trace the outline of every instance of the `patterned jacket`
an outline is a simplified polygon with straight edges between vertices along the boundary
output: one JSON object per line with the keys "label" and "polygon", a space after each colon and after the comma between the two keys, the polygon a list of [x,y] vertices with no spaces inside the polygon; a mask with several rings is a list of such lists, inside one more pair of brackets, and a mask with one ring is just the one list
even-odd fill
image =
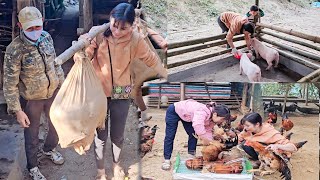
{"label": "patterned jacket", "polygon": [[4,83],[3,88],[4,94],[8,107],[8,113],[14,113],[21,110],[20,101],[19,102],[20,95],[27,100],[34,100],[47,99],[51,98],[55,90],[62,85],[64,78],[64,72],[60,65],[55,63],[56,54],[55,52],[52,38],[48,32],[43,31],[40,38],[35,45],[26,38],[22,31],[21,31],[19,36],[12,41],[7,48],[4,59]]}

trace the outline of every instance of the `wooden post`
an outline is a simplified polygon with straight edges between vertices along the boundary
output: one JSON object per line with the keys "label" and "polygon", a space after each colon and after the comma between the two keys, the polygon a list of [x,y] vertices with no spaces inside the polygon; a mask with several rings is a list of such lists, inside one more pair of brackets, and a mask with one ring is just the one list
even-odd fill
{"label": "wooden post", "polygon": [[79,0],[79,28],[84,28],[83,16],[84,6],[83,7],[84,2],[83,1],[85,0]]}
{"label": "wooden post", "polygon": [[250,102],[250,108],[252,112],[255,112],[254,107],[254,96],[255,84],[254,82],[251,86]]}
{"label": "wooden post", "polygon": [[162,108],[161,107],[161,89],[162,85],[160,82],[159,86],[159,90],[158,101],[158,109]]}
{"label": "wooden post", "polygon": [[290,84],[286,84],[286,90],[285,95],[284,104],[282,108],[282,115],[284,115],[285,111],[284,113],[285,110],[287,99],[290,88]]}
{"label": "wooden post", "polygon": [[288,34],[305,39],[318,43],[320,43],[320,36],[316,36],[307,34],[300,32],[295,31],[291,29],[286,29],[282,28],[272,25],[260,23],[257,23],[257,26],[261,26],[262,27],[267,28],[278,31],[283,33]]}
{"label": "wooden post", "polygon": [[306,106],[308,106],[308,102],[309,92],[309,83],[306,83],[305,86],[306,86],[306,90],[305,101]]}
{"label": "wooden post", "polygon": [[92,12],[92,0],[84,0],[83,9],[83,15],[84,27],[84,31],[87,32],[88,32],[93,25]]}
{"label": "wooden post", "polygon": [[247,99],[248,87],[248,83],[246,82],[242,83],[244,84],[242,93],[242,97],[241,106],[246,106]]}
{"label": "wooden post", "polygon": [[185,99],[185,83],[180,83],[180,101],[186,100]]}
{"label": "wooden post", "polygon": [[13,0],[12,3],[13,8],[12,13],[12,41],[16,36],[16,32],[15,34],[16,30],[15,30],[17,23],[17,0]]}

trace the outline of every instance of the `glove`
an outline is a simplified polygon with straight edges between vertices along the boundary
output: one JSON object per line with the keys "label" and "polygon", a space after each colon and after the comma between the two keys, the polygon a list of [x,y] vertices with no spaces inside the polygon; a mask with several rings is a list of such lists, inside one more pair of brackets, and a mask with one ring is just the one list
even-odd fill
{"label": "glove", "polygon": [[235,54],[237,53],[237,49],[236,48],[232,48],[232,54],[236,55]]}

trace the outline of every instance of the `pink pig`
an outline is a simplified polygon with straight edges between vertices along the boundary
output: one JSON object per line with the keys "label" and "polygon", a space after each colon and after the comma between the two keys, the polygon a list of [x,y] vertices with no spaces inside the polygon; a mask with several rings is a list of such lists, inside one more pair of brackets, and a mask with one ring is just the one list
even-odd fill
{"label": "pink pig", "polygon": [[259,82],[261,79],[261,71],[260,67],[253,63],[249,58],[253,57],[251,53],[241,53],[238,55],[241,55],[240,64],[240,75],[242,75],[242,71],[247,76],[250,82]]}
{"label": "pink pig", "polygon": [[272,67],[272,63],[275,59],[275,66],[273,67],[278,67],[279,59],[279,52],[274,49],[266,46],[259,41],[255,38],[252,38],[251,43],[256,53],[257,58],[259,58],[259,55],[264,59],[267,61],[268,67],[265,69],[268,70]]}

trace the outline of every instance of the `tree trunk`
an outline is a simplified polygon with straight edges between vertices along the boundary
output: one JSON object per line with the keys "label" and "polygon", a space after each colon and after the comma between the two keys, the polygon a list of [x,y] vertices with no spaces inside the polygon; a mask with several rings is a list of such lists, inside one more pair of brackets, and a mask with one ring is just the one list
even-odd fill
{"label": "tree trunk", "polygon": [[282,108],[282,116],[285,112],[284,113],[286,105],[288,95],[290,88],[290,84],[286,84],[286,90],[285,95],[284,104]]}

